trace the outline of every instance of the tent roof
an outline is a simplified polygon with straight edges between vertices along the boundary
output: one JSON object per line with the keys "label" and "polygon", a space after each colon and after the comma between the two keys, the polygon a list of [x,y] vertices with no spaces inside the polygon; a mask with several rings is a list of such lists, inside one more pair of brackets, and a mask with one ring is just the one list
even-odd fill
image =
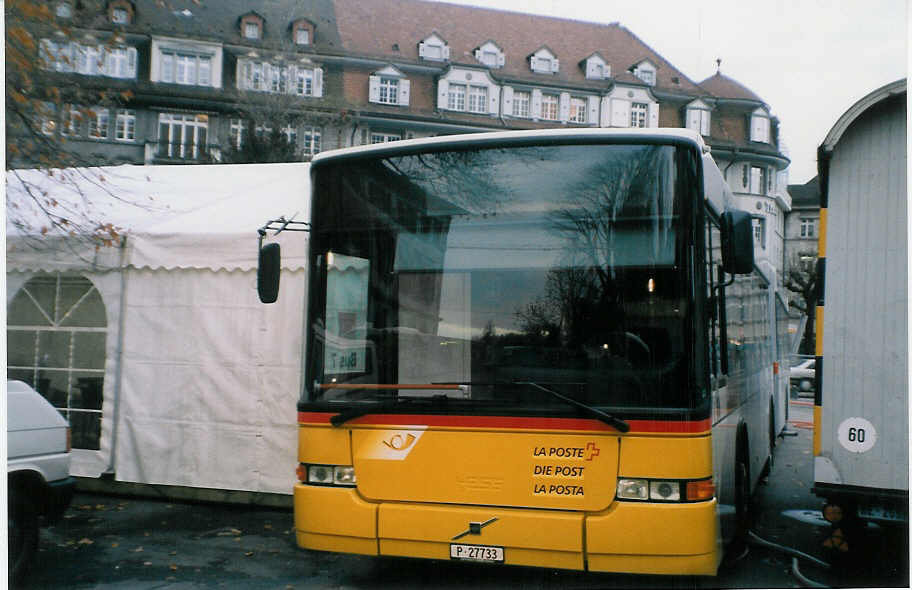
{"label": "tent roof", "polygon": [[[52,176],[41,170],[23,170],[7,173],[8,202],[27,204],[22,181],[32,184],[75,215],[117,226],[126,237],[126,252],[75,252],[61,239],[29,237],[7,221],[7,263],[9,268],[20,270],[57,270],[62,268],[127,266],[157,268],[208,268],[214,270],[248,270],[256,266],[256,230],[268,221],[282,216],[304,221],[309,220],[309,163],[161,166],[122,166],[58,171]],[[283,247],[283,267],[298,268],[304,266],[306,237],[298,232],[280,236]],[[44,221],[38,208],[19,210],[33,228],[40,228]]]}

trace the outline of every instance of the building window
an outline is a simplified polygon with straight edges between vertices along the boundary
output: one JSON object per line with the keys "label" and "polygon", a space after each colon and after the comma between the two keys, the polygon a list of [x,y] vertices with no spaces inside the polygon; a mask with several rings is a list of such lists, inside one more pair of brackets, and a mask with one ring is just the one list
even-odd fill
{"label": "building window", "polygon": [[770,139],[770,120],[766,112],[761,109],[759,109],[752,114],[751,119],[750,140],[756,142],[769,143]]}
{"label": "building window", "polygon": [[402,139],[401,134],[388,133],[380,132],[371,132],[370,138],[371,144],[385,143],[389,142],[398,141]]}
{"label": "building window", "polygon": [[159,157],[179,159],[198,159],[208,152],[207,138],[208,128],[208,115],[200,114],[160,113],[159,118]]}
{"label": "building window", "polygon": [[464,111],[466,102],[466,86],[463,84],[456,84],[450,83],[448,90],[448,100],[447,105],[449,110]]}
{"label": "building window", "polygon": [[752,166],[750,170],[750,185],[749,189],[752,194],[765,194],[765,190],[767,182],[766,179],[767,170],[762,167]]}
{"label": "building window", "polygon": [[72,104],[68,104],[63,107],[62,117],[61,134],[65,136],[78,136],[80,132],[79,127],[83,117],[82,110],[77,106]]}
{"label": "building window", "polygon": [[650,70],[642,70],[638,69],[635,75],[647,84],[651,85],[655,85],[655,72]]}
{"label": "building window", "polygon": [[482,51],[480,62],[490,67],[497,67],[498,63],[498,53],[494,51]]}
{"label": "building window", "polygon": [[296,78],[295,93],[301,96],[309,96],[313,95],[313,86],[314,72],[312,69],[298,68],[295,75]]}
{"label": "building window", "polygon": [[630,108],[630,127],[645,128],[647,127],[649,105],[647,103],[633,102]]}
{"label": "building window", "polygon": [[379,83],[379,95],[378,102],[385,104],[399,104],[398,92],[399,80],[394,78],[381,77]]}
{"label": "building window", "polygon": [[72,5],[68,2],[61,2],[56,5],[55,13],[58,18],[62,18],[67,19],[72,17]]}
{"label": "building window", "polygon": [[526,91],[515,91],[513,98],[513,116],[517,117],[526,118],[530,118],[531,93]]}
{"label": "building window", "polygon": [[479,86],[469,86],[468,105],[468,111],[474,113],[487,113],[487,87]]}
{"label": "building window", "polygon": [[310,44],[310,32],[307,28],[300,27],[295,30],[295,43],[299,45],[306,45]]}
{"label": "building window", "polygon": [[293,146],[297,146],[297,128],[294,124],[289,124],[284,126],[280,129],[280,133],[288,144]]}
{"label": "building window", "polygon": [[301,131],[299,147],[303,155],[311,156],[315,155],[321,151],[321,129],[314,127],[304,127]]}
{"label": "building window", "polygon": [[805,238],[811,238],[815,237],[816,231],[816,219],[812,218],[800,218],[800,237]]}
{"label": "building window", "polygon": [[115,139],[119,141],[133,141],[135,137],[136,115],[134,110],[119,109],[116,113],[115,128]]}
{"label": "building window", "polygon": [[161,51],[161,82],[189,85],[211,86],[211,78],[212,58],[208,55]]}
{"label": "building window", "polygon": [[126,8],[118,7],[114,7],[111,12],[111,19],[114,24],[119,24],[124,25],[129,24],[129,13]]}
{"label": "building window", "polygon": [[246,21],[244,24],[244,38],[249,39],[255,40],[260,38],[260,27],[259,23],[252,21]]}
{"label": "building window", "polygon": [[554,94],[543,94],[542,97],[541,118],[545,120],[558,120],[559,114],[559,96]]}
{"label": "building window", "polygon": [[586,99],[577,97],[571,97],[570,102],[569,121],[575,123],[587,123],[587,103]]}
{"label": "building window", "polygon": [[42,102],[37,108],[37,114],[40,120],[41,132],[45,135],[51,136],[54,135],[58,128],[56,107],[53,103],[47,102]]}
{"label": "building window", "polygon": [[687,109],[687,128],[697,132],[704,136],[710,136],[710,111],[703,109]]}
{"label": "building window", "polygon": [[107,320],[105,307],[100,294],[86,277],[61,274],[41,274],[27,281],[9,303],[7,315],[7,375],[9,379],[25,381],[40,393],[70,421],[73,448],[100,450],[101,425],[106,352]]}
{"label": "building window", "polygon": [[109,110],[106,108],[96,107],[90,112],[88,130],[88,137],[96,139],[107,139],[109,135]]}
{"label": "building window", "polygon": [[754,238],[755,244],[759,246],[761,249],[765,250],[766,242],[766,220],[762,218],[754,218],[752,222],[754,233]]}
{"label": "building window", "polygon": [[40,53],[41,67],[48,70],[68,73],[73,72],[85,75],[98,76],[105,76],[126,79],[136,78],[137,50],[133,47],[116,47],[110,48],[99,45],[82,45],[77,43],[63,42],[59,43],[48,39],[42,39]]}
{"label": "building window", "polygon": [[246,131],[246,121],[242,119],[231,119],[229,127],[229,142],[230,146],[236,149],[241,149],[245,141]]}

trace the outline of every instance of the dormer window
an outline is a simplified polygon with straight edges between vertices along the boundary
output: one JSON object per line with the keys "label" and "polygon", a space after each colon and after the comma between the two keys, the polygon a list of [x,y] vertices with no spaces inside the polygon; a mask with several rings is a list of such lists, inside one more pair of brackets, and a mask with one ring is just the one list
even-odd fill
{"label": "dormer window", "polygon": [[313,44],[315,25],[306,19],[302,19],[292,23],[292,35],[293,43],[297,46],[305,46]]}
{"label": "dormer window", "polygon": [[611,68],[600,54],[594,53],[580,64],[584,69],[586,78],[590,80],[603,80],[611,77]]}
{"label": "dormer window", "polygon": [[419,43],[418,49],[419,57],[426,60],[435,61],[448,61],[450,56],[450,51],[446,41],[435,33],[426,38]]}
{"label": "dormer window", "polygon": [[56,6],[55,11],[56,17],[64,19],[68,19],[72,17],[73,11],[72,5],[68,2],[59,2]]}
{"label": "dormer window", "polygon": [[388,66],[369,76],[369,101],[375,103],[402,106],[409,106],[410,81],[404,77],[401,71],[392,66]]}
{"label": "dormer window", "polygon": [[133,8],[131,4],[125,0],[115,0],[110,3],[108,9],[109,18],[112,23],[118,25],[126,25],[131,24],[133,17]]}
{"label": "dormer window", "polygon": [[264,22],[263,18],[254,12],[251,12],[241,17],[240,26],[240,31],[243,38],[250,40],[261,40],[263,36],[263,30]]}
{"label": "dormer window", "polygon": [[500,47],[496,45],[493,41],[488,41],[474,51],[475,59],[486,66],[492,68],[499,68],[504,66],[505,62],[505,57],[503,52]]}
{"label": "dormer window", "polygon": [[636,65],[631,69],[632,73],[643,82],[651,86],[656,85],[656,73],[657,69],[655,65],[648,60],[644,60]]}
{"label": "dormer window", "polygon": [[766,143],[770,143],[770,121],[769,114],[764,108],[758,108],[751,113],[750,128],[750,141]]}
{"label": "dormer window", "polygon": [[559,61],[553,53],[547,47],[543,47],[529,57],[530,69],[534,72],[538,73],[555,74],[559,71]]}
{"label": "dormer window", "polygon": [[700,100],[696,100],[686,106],[686,127],[704,136],[710,136],[711,109],[706,103]]}

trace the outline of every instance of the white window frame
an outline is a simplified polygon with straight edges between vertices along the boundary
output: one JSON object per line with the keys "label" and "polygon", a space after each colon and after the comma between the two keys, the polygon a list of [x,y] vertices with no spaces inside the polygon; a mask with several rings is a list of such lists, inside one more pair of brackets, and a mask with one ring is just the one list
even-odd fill
{"label": "white window frame", "polygon": [[544,93],[543,92],[541,100],[541,120],[555,121],[559,120],[560,112],[560,98],[558,94]]}
{"label": "white window frame", "polygon": [[531,91],[520,90],[514,91],[513,98],[513,116],[520,118],[531,118],[531,111],[532,95]]}
{"label": "white window frame", "polygon": [[260,23],[252,20],[248,20],[244,22],[244,38],[252,40],[259,40],[261,35],[261,28]]}
{"label": "white window frame", "polygon": [[212,87],[212,56],[207,54],[201,54],[190,51],[183,51],[161,50],[161,82],[183,85]]}
{"label": "white window frame", "polygon": [[635,128],[647,128],[649,125],[649,104],[647,103],[634,101],[630,103],[630,127]]}
{"label": "white window frame", "polygon": [[[209,122],[208,115],[198,114],[170,113],[159,113],[159,145],[165,148],[165,154],[158,153],[162,156],[177,159],[186,159],[195,160],[208,150],[209,136]],[[163,143],[165,138],[161,137],[162,126],[167,126],[169,132],[168,143]],[[177,138],[175,132],[178,128],[181,134]],[[193,136],[188,138],[188,131]]]}
{"label": "white window frame", "polygon": [[117,109],[115,117],[115,140],[123,142],[131,142],[135,141],[136,118],[136,114],[135,110],[129,109]]}
{"label": "white window frame", "polygon": [[231,118],[229,126],[229,145],[236,149],[241,149],[245,141],[247,124],[247,120],[236,118]]}
{"label": "white window frame", "polygon": [[765,167],[757,166],[750,166],[750,179],[749,192],[753,194],[766,195],[766,184],[767,186],[766,175],[769,173]]}
{"label": "white window frame", "polygon": [[60,128],[61,136],[78,136],[80,132],[79,125],[84,118],[81,107],[74,104],[64,104],[62,111],[62,118]]}
{"label": "white window frame", "polygon": [[298,27],[295,31],[295,43],[298,45],[310,45],[310,30],[304,27]]}
{"label": "white window frame", "polygon": [[448,110],[461,111],[465,111],[466,107],[467,93],[467,84],[455,83],[451,82],[448,87],[447,106]]}
{"label": "white window frame", "polygon": [[688,108],[686,114],[687,128],[697,132],[704,136],[710,136],[711,122],[711,111],[703,108]]}
{"label": "white window frame", "polygon": [[322,148],[321,142],[322,138],[322,130],[317,127],[309,126],[301,129],[299,135],[299,142],[298,144],[300,151],[303,155],[312,156],[320,152]]}
{"label": "white window frame", "polygon": [[765,143],[770,143],[770,118],[767,112],[763,109],[757,109],[752,113],[750,123],[750,141]]}
{"label": "white window frame", "polygon": [[91,110],[91,115],[88,122],[88,136],[90,139],[105,140],[109,138],[110,132],[110,112],[108,108],[95,106]]}
{"label": "white window frame", "polygon": [[403,138],[401,134],[382,132],[373,132],[373,130],[370,134],[370,140],[371,144],[385,143],[402,140]]}
{"label": "white window frame", "polygon": [[575,96],[570,96],[569,115],[568,121],[572,123],[583,124],[588,123],[588,101],[586,98]]}
{"label": "white window frame", "polygon": [[399,105],[399,79],[385,76],[379,76],[379,93],[377,102],[383,104]]}
{"label": "white window frame", "polygon": [[114,7],[111,12],[111,20],[113,24],[118,24],[122,25],[129,24],[129,12],[126,8],[120,7]]}
{"label": "white window frame", "polygon": [[466,102],[466,108],[467,112],[479,114],[484,114],[488,112],[487,101],[488,103],[488,88],[485,86],[470,85],[468,88],[468,94]]}
{"label": "white window frame", "polygon": [[800,220],[799,236],[803,238],[812,238],[816,236],[816,229],[817,221],[815,218],[807,217],[802,217]]}

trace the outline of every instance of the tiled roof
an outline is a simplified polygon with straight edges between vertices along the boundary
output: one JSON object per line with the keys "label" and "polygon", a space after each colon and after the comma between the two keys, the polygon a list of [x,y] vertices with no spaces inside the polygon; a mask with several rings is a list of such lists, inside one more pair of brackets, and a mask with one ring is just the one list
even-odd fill
{"label": "tiled roof", "polygon": [[752,91],[740,83],[718,72],[716,74],[699,83],[699,86],[719,98],[738,99],[743,99],[765,103],[761,98]]}
{"label": "tiled roof", "polygon": [[799,184],[792,184],[788,185],[788,191],[792,198],[792,202],[793,208],[805,208],[810,207],[819,208],[821,200],[819,179],[816,175],[815,177],[803,185]]}
{"label": "tiled roof", "polygon": [[[433,33],[447,40],[450,51],[450,63],[480,66],[474,57],[474,50],[490,39],[498,44],[506,56],[505,67],[491,71],[496,77],[538,83],[590,84],[578,63],[597,51],[609,63],[614,81],[643,84],[627,70],[647,58],[657,66],[657,88],[704,96],[704,91],[666,60],[624,27],[616,23],[608,25],[505,11],[417,0],[335,0],[336,19],[343,48],[353,55],[380,57],[391,60],[421,63],[418,54],[418,43]],[[556,74],[535,74],[530,71],[527,57],[545,44],[560,61],[560,71]]]}
{"label": "tiled roof", "polygon": [[[288,49],[291,44],[290,24],[300,19],[306,19],[315,24],[314,49],[336,49],[340,45],[334,20],[334,9],[332,0],[309,0],[305,1],[279,0],[254,2],[243,0],[170,0],[164,3],[159,0],[136,0],[136,21],[127,29],[168,36],[183,36],[205,40]],[[239,18],[254,11],[266,21],[263,41],[251,41],[240,37]]]}

